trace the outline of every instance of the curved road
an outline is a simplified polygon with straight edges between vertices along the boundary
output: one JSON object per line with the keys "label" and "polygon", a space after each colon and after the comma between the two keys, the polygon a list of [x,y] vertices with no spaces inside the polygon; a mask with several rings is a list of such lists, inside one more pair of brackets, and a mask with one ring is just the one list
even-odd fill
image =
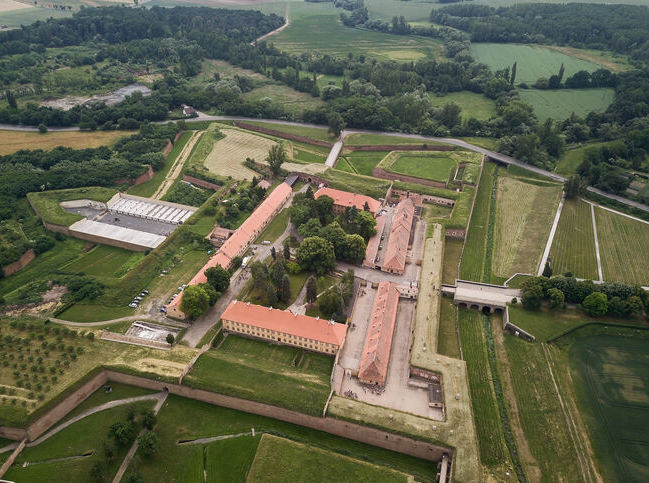
{"label": "curved road", "polygon": [[[327,160],[329,166],[334,157],[334,151],[340,152],[345,137],[351,134],[359,133],[368,134],[376,134],[450,144],[485,155],[496,161],[510,165],[515,165],[551,179],[558,182],[566,181],[565,177],[519,161],[509,156],[474,145],[460,139],[436,137],[394,132],[389,132],[353,129],[349,129],[342,132],[340,141],[335,144]],[[270,119],[263,119],[238,116],[216,116],[208,115],[199,112],[198,117],[184,120],[188,122],[213,121],[252,121],[279,124],[293,126],[311,127],[328,129],[328,126]],[[649,206],[644,204],[602,191],[590,186],[586,189],[591,192],[649,213]],[[0,124],[0,130],[27,131],[38,131],[37,127]],[[65,131],[77,131],[79,127],[67,127],[63,128],[48,128],[52,132]],[[159,121],[160,124],[171,121]]]}

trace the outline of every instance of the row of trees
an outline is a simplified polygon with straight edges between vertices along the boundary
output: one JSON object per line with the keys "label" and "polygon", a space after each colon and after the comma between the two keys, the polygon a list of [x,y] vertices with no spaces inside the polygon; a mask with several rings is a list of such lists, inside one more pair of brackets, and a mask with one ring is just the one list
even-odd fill
{"label": "row of trees", "polygon": [[521,285],[523,306],[527,309],[538,310],[545,300],[553,310],[564,308],[566,304],[580,304],[587,314],[596,317],[606,315],[624,318],[649,313],[649,294],[640,287],[621,283],[612,283],[596,284],[591,280],[579,281],[572,277],[562,276],[547,277],[543,276],[526,279]]}

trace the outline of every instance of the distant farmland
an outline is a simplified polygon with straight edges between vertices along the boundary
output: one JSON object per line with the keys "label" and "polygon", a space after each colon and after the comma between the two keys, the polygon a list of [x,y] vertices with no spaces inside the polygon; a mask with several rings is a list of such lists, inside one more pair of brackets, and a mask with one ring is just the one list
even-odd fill
{"label": "distant farmland", "polygon": [[549,90],[523,89],[519,90],[521,100],[531,105],[534,109],[536,116],[542,121],[548,118],[552,118],[556,120],[562,120],[567,118],[573,113],[583,117],[592,111],[599,112],[603,112],[612,103],[614,96],[614,90],[607,88],[599,88],[595,89],[571,89]]}

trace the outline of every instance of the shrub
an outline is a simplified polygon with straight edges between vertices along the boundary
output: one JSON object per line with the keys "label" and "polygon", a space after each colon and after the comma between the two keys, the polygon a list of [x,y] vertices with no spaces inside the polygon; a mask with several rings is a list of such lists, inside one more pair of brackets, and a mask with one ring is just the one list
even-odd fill
{"label": "shrub", "polygon": [[608,310],[608,302],[606,294],[599,292],[593,292],[585,298],[582,304],[585,312],[589,315],[596,317],[602,316],[606,314]]}

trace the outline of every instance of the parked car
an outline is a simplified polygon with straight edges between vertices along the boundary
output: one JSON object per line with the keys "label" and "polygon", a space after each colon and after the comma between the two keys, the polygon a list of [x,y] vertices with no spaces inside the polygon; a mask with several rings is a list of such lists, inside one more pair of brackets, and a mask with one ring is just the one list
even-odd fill
{"label": "parked car", "polygon": [[165,313],[167,313],[167,309],[165,307],[161,307],[160,310],[160,312]]}
{"label": "parked car", "polygon": [[138,305],[132,302],[132,303],[129,304],[129,307],[133,308],[137,308]]}

